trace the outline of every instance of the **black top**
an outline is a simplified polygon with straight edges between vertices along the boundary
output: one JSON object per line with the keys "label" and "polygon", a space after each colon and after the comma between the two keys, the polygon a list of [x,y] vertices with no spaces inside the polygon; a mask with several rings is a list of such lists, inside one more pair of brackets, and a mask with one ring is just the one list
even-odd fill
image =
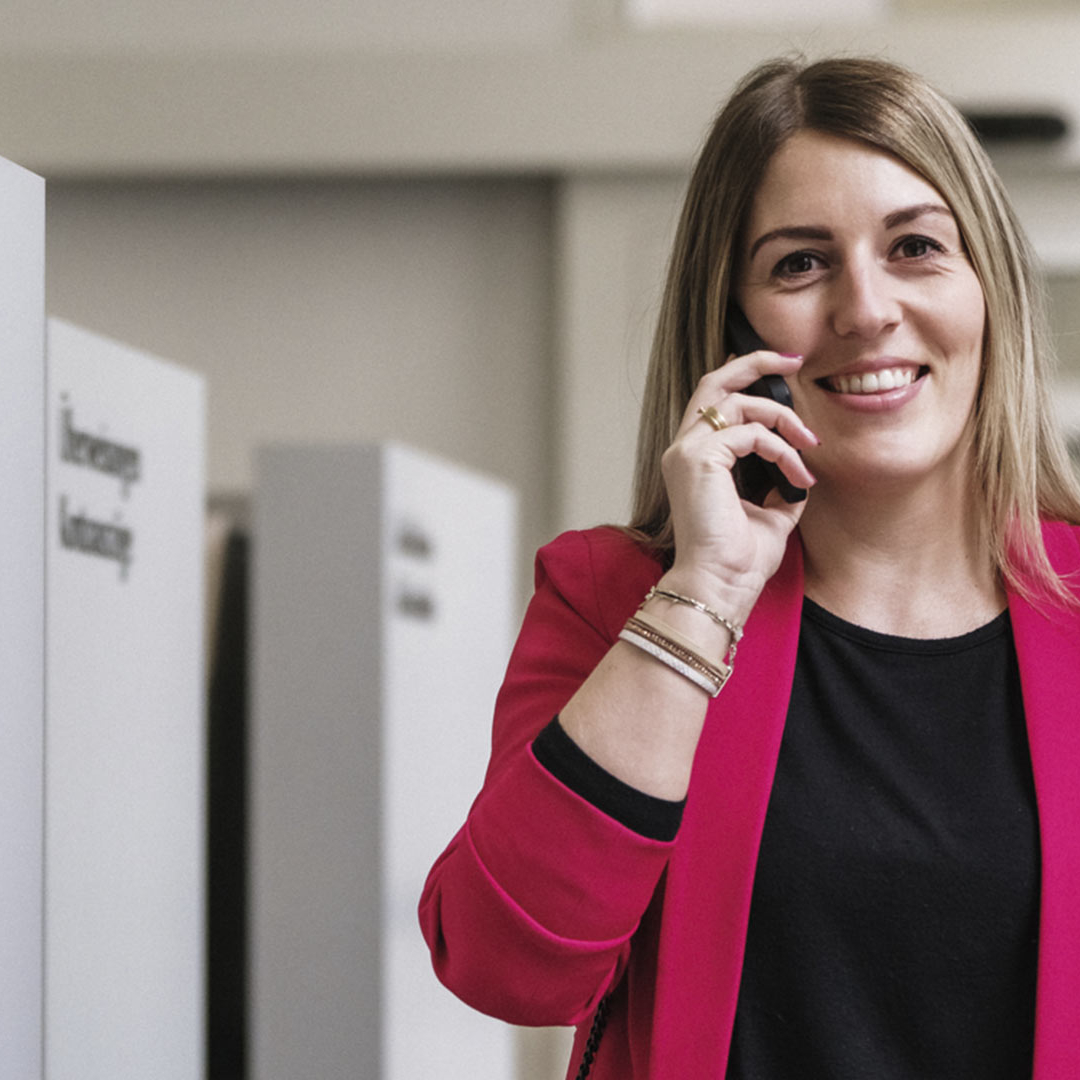
{"label": "black top", "polygon": [[[1015,653],[1007,613],[974,632],[950,639],[916,640],[875,633],[841,620],[807,600],[804,607],[792,695],[759,854],[728,1080],[956,1078],[1029,1078],[1032,1060],[1039,875],[1037,820]],[[534,743],[538,758],[562,781],[631,828],[651,836],[671,835],[681,807],[629,789],[588,759],[554,723]]]}
{"label": "black top", "polygon": [[1007,613],[974,632],[945,640],[913,640],[876,633],[852,625],[805,601],[792,695],[758,861],[728,1080],[778,1080],[782,1078],[1020,1078],[1031,1074],[1038,918],[1038,846],[1034,794],[1016,659]]}

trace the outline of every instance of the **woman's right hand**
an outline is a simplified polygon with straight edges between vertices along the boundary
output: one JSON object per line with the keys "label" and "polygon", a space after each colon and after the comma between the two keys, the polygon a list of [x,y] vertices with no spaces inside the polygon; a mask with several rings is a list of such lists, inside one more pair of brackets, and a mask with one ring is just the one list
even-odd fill
{"label": "woman's right hand", "polygon": [[[791,375],[798,371],[803,359],[762,350],[732,359],[702,378],[690,399],[674,441],[662,458],[662,471],[670,503],[675,541],[675,560],[663,583],[715,604],[736,623],[744,622],[765,583],[779,567],[788,537],[803,512],[805,502],[787,503],[774,488],[760,507],[739,497],[732,470],[739,459],[753,453],[775,463],[795,486],[810,488],[816,481],[797,452],[819,445],[818,439],[791,409],[767,398],[740,393],[763,374]],[[719,431],[701,412],[713,407],[724,425]]]}
{"label": "woman's right hand", "polygon": [[[763,350],[736,358],[703,378],[692,395],[673,443],[663,454],[662,469],[671,507],[675,546],[675,561],[658,583],[661,588],[705,604],[736,627],[744,624],[766,581],[778,569],[788,538],[806,503],[788,504],[773,490],[760,507],[739,497],[731,471],[739,458],[754,452],[776,463],[793,484],[807,488],[816,482],[797,453],[819,442],[792,410],[766,398],[739,393],[766,372],[789,376],[799,370],[802,360]],[[560,712],[560,723],[573,741],[602,768],[637,789],[664,799],[684,798],[710,699],[701,687],[629,643],[618,640]],[[647,610],[689,641],[700,656],[722,664],[733,643],[731,628],[682,602],[655,595],[647,600]],[[713,406],[725,422],[719,431],[698,412]]]}

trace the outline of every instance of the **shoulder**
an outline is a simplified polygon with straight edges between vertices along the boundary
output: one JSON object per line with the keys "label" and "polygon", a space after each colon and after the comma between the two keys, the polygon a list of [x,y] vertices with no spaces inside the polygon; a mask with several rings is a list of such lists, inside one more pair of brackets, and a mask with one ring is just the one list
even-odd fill
{"label": "shoulder", "polygon": [[648,590],[660,578],[662,567],[657,556],[626,531],[611,526],[563,533],[538,551],[536,559],[536,590],[552,588],[592,623],[613,638]]}
{"label": "shoulder", "polygon": [[1047,554],[1056,572],[1063,576],[1080,571],[1080,526],[1058,521],[1043,521],[1042,526],[1043,539]]}

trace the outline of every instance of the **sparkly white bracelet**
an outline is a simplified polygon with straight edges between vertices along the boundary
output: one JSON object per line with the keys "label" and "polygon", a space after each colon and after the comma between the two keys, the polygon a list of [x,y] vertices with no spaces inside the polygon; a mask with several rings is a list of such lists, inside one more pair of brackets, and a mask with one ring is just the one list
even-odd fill
{"label": "sparkly white bracelet", "polygon": [[730,666],[721,671],[721,681],[713,679],[700,670],[673,654],[670,650],[630,629],[625,628],[619,633],[619,638],[646,652],[702,689],[714,698],[718,695],[731,671]]}
{"label": "sparkly white bracelet", "polygon": [[731,666],[721,662],[714,662],[706,658],[695,643],[639,609],[625,624],[625,629],[645,639],[696,671],[719,689],[723,687],[732,672]]}

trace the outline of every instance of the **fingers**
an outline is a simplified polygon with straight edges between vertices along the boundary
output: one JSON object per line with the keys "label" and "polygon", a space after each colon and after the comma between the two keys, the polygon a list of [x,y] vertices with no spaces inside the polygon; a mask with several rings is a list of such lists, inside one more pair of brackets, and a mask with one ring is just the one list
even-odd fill
{"label": "fingers", "polygon": [[703,420],[698,430],[676,440],[665,453],[662,463],[666,477],[673,479],[679,475],[691,475],[701,469],[732,471],[738,459],[754,454],[776,464],[787,478],[797,487],[810,487],[817,481],[798,454],[798,449],[817,445],[817,439],[800,425],[794,428],[789,439],[759,421],[740,422],[716,432]]}
{"label": "fingers", "polygon": [[736,456],[742,458],[755,454],[760,458],[773,462],[795,487],[813,487],[819,480],[808,468],[805,461],[800,457],[797,449],[781,435],[758,422],[740,424],[739,428],[733,430],[728,444]]}
{"label": "fingers", "polygon": [[760,516],[767,526],[779,529],[778,538],[782,541],[797,524],[808,503],[806,499],[789,504],[780,493],[779,488],[773,488],[766,496],[760,508],[751,504],[748,509],[749,515]]}
{"label": "fingers", "polygon": [[[703,490],[711,492],[709,499],[738,497],[733,475],[720,485],[720,473],[731,473],[739,459],[754,455],[774,464],[793,486],[807,489],[817,482],[799,454],[820,445],[820,440],[792,409],[768,396],[742,392],[755,381],[766,374],[793,376],[799,369],[803,359],[763,350],[738,357],[701,379],[687,406],[674,441],[661,464],[672,502],[686,498],[692,506]],[[798,520],[801,508],[793,515],[784,510],[788,529]],[[774,503],[766,500],[771,515]]]}
{"label": "fingers", "polygon": [[[746,414],[737,410],[733,416],[727,399],[748,387],[763,375],[774,374],[782,376],[795,374],[802,363],[802,358],[762,350],[735,359],[706,375],[700,380],[691,397],[676,436],[684,435],[699,419],[703,410],[715,408],[727,423],[739,423]],[[769,423],[769,416],[773,417],[772,426],[776,425],[779,414],[774,411],[763,418]],[[754,410],[753,417],[758,419],[762,410]],[[742,402],[750,400],[750,395],[742,395]]]}
{"label": "fingers", "polygon": [[[812,487],[817,481],[795,448],[804,442],[803,432],[807,430],[799,426],[790,440],[760,422],[752,421],[730,427],[716,436],[718,442],[723,441],[725,450],[732,454],[731,467],[737,459],[754,454],[776,464],[791,483],[798,487]],[[811,441],[808,446],[817,445],[817,439],[810,434]]]}
{"label": "fingers", "polygon": [[730,357],[727,362],[704,376],[700,381],[697,389],[714,396],[740,391],[765,374],[792,375],[799,370],[804,357],[778,353],[767,350],[759,350],[739,357]]}
{"label": "fingers", "polygon": [[[793,410],[770,399],[736,393],[725,397],[719,405],[699,406],[692,414],[688,408],[687,416],[680,434],[711,435],[739,425],[754,423],[779,431],[783,438],[799,449],[807,449],[820,445],[820,441],[814,433]],[[695,425],[699,430],[694,433]]]}

